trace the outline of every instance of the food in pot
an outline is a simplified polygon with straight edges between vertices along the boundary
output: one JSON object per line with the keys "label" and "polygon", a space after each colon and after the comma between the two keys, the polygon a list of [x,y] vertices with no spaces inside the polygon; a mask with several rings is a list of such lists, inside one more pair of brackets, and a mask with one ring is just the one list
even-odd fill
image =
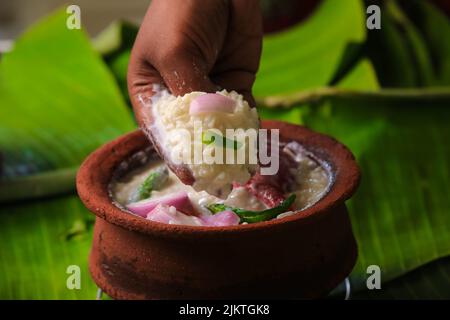
{"label": "food in pot", "polygon": [[141,152],[134,156],[133,161],[124,162],[121,166],[120,173],[113,180],[110,185],[111,196],[117,205],[129,212],[153,221],[171,224],[198,226],[228,226],[261,222],[288,216],[313,205],[326,194],[332,183],[332,176],[326,163],[319,159],[295,141],[287,143],[282,143],[280,150],[280,169],[277,175],[271,176],[262,176],[257,174],[244,184],[234,182],[232,190],[224,200],[205,191],[197,191],[191,186],[183,184],[174,173],[168,170],[163,162],[155,157],[153,151]]}
{"label": "food in pot", "polygon": [[[251,129],[257,131],[260,125],[256,109],[250,107],[241,94],[224,90],[216,93],[194,92],[181,96],[175,96],[166,91],[160,91],[153,99],[151,110],[152,126],[150,131],[153,132],[154,138],[158,143],[158,148],[169,164],[186,166],[190,171],[194,181],[192,186],[195,191],[204,191],[221,198],[226,199],[231,191],[233,182],[245,184],[257,170],[257,164],[256,153],[253,162],[250,154],[254,149],[245,140],[241,142],[236,139],[227,137],[227,129],[238,129],[244,131]],[[246,155],[245,161],[232,163],[226,160],[226,148],[239,149]],[[206,161],[207,157],[215,159],[213,163]]]}

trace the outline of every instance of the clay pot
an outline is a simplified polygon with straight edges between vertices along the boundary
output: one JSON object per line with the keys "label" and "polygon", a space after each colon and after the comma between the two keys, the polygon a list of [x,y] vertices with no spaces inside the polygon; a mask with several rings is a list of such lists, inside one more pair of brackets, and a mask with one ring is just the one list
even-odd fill
{"label": "clay pot", "polygon": [[264,121],[263,128],[280,128],[280,139],[285,140],[296,140],[316,155],[330,164],[334,182],[328,194],[313,206],[292,216],[281,219],[253,224],[227,227],[202,227],[171,225],[150,221],[121,210],[112,203],[108,191],[108,185],[115,170],[121,162],[150,144],[139,130],[121,137],[103,146],[89,156],[82,165],[77,175],[77,187],[79,195],[87,208],[97,216],[89,262],[90,271],[94,280],[107,294],[116,299],[174,299],[261,298],[315,298],[324,296],[340,283],[352,270],[357,256],[357,247],[344,201],[350,198],[357,188],[360,176],[358,168],[353,156],[347,148],[332,138],[316,133],[306,128],[277,121]]}

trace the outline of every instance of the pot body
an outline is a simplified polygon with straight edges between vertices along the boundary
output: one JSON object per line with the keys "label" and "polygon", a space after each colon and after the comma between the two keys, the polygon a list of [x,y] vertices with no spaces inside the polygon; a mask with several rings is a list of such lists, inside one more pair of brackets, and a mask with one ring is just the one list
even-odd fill
{"label": "pot body", "polygon": [[336,140],[303,127],[276,121],[262,121],[263,129],[280,129],[280,138],[284,141],[297,141],[319,158],[326,162],[333,177],[332,187],[322,199],[312,206],[285,218],[245,225],[221,227],[197,227],[163,224],[147,220],[124,211],[113,204],[108,187],[114,173],[124,160],[149,146],[149,142],[142,132],[136,131],[120,137],[96,150],[83,163],[77,175],[77,190],[85,206],[97,216],[89,265],[92,276],[98,286],[114,299],[156,299],[297,298],[316,298],[324,296],[339,284],[351,271],[356,261],[357,249],[345,203],[355,193],[360,177],[359,169],[351,152]]}
{"label": "pot body", "polygon": [[251,232],[235,234],[217,234],[215,238],[189,237],[182,236],[169,238],[127,230],[97,217],[89,264],[91,273],[95,281],[107,294],[116,299],[170,299],[285,298],[317,298],[325,295],[338,285],[351,271],[357,258],[357,249],[345,204],[330,209],[309,223],[294,223],[282,225],[267,232],[256,230]]}

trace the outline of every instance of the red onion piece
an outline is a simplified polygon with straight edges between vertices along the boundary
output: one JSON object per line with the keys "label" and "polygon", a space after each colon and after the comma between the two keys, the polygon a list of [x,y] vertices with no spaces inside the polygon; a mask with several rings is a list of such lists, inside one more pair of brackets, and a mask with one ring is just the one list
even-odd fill
{"label": "red onion piece", "polygon": [[136,214],[143,217],[146,217],[148,213],[160,204],[176,207],[175,208],[179,211],[189,215],[195,215],[195,211],[186,192],[182,191],[164,196],[159,198],[153,198],[133,203],[127,205],[127,209]]}
{"label": "red onion piece", "polygon": [[229,113],[233,113],[235,108],[236,102],[232,99],[228,97],[218,94],[207,93],[200,96],[195,99],[191,102],[190,107],[189,113],[192,115],[196,115],[205,113],[218,112]]}
{"label": "red onion piece", "polygon": [[199,218],[194,216],[187,215],[183,213],[170,209],[170,206],[162,204],[160,204],[153,209],[153,210],[148,213],[146,219],[157,222],[169,224],[186,225],[192,225],[199,226],[203,225],[203,221]]}
{"label": "red onion piece", "polygon": [[227,210],[208,216],[202,216],[201,218],[203,221],[205,226],[227,226],[238,225],[240,221],[240,219],[238,215],[232,211],[228,210]]}

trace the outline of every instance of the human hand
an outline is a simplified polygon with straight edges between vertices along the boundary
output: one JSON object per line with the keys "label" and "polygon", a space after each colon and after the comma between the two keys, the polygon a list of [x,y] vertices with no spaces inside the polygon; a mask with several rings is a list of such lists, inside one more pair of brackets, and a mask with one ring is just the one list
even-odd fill
{"label": "human hand", "polygon": [[[128,70],[128,86],[130,97],[136,117],[140,126],[153,142],[159,152],[161,148],[149,128],[152,121],[144,107],[151,106],[151,98],[154,94],[153,88],[156,83],[168,88],[175,95],[182,95],[194,91],[214,92],[221,89],[234,90],[242,94],[252,107],[255,103],[251,93],[252,87],[259,64],[262,45],[262,20],[258,0],[153,0],[144,19],[133,48]],[[171,166],[172,170],[177,174],[184,183],[192,184],[192,176],[186,168]]]}

